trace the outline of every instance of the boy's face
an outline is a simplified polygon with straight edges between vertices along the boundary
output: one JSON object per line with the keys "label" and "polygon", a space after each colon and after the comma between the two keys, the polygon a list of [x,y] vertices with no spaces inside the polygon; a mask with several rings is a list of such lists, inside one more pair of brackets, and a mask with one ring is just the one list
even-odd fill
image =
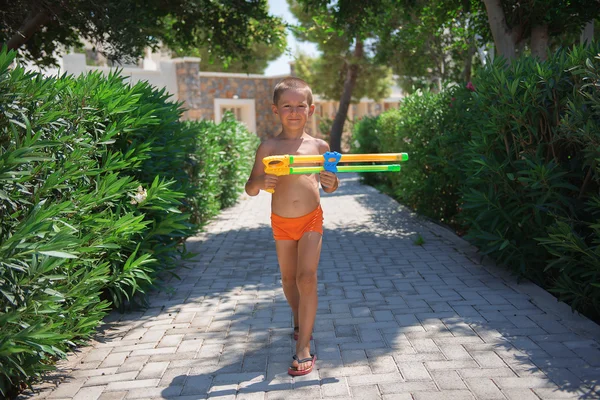
{"label": "boy's face", "polygon": [[306,92],[302,90],[288,89],[282,93],[278,101],[278,104],[273,104],[272,107],[273,112],[278,115],[284,127],[290,129],[303,129],[309,117],[313,114],[315,108],[314,104],[309,106]]}

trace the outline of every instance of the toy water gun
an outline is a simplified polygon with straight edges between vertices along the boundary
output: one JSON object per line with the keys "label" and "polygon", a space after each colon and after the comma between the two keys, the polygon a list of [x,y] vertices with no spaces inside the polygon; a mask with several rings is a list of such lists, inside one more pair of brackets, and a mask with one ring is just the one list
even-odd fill
{"label": "toy water gun", "polygon": [[[339,162],[351,163],[360,162],[378,162],[401,161],[408,161],[408,153],[357,154],[341,154],[337,152],[327,152],[322,155],[281,155],[271,156],[263,158],[263,162],[265,166],[265,173],[278,176],[286,175],[307,174],[318,173],[322,171],[329,171],[334,173],[353,172],[399,172],[401,168],[400,164],[372,165],[338,166]],[[291,166],[298,164],[306,164],[308,163],[323,163],[323,166]],[[274,193],[274,189],[269,189],[268,192]]]}

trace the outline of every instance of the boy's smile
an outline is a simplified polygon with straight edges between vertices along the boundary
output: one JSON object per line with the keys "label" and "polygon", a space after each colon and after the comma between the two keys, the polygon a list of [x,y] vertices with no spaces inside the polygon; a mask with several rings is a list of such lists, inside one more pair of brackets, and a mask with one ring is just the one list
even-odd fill
{"label": "boy's smile", "polygon": [[272,107],[273,112],[278,115],[283,126],[283,131],[291,133],[298,133],[294,131],[302,132],[309,117],[313,114],[315,107],[314,105],[308,103],[306,91],[293,89],[289,89],[281,94],[277,105],[273,104]]}

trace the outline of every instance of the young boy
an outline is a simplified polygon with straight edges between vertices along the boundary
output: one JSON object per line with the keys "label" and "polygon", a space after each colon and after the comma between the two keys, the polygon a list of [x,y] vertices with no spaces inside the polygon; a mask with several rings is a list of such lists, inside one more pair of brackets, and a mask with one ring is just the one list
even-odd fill
{"label": "young boy", "polygon": [[277,84],[274,90],[272,110],[281,121],[282,129],[278,135],[263,142],[258,148],[253,169],[245,187],[246,193],[251,196],[256,196],[260,190],[274,189],[271,202],[271,220],[277,255],[281,273],[284,293],[293,313],[294,325],[294,336],[297,341],[292,363],[288,370],[289,375],[306,375],[312,371],[317,357],[310,353],[310,341],[317,310],[317,269],[321,252],[323,213],[320,205],[319,182],[326,193],[334,192],[340,183],[334,173],[323,171],[318,175],[296,175],[278,176],[265,174],[262,158],[273,155],[309,155],[322,154],[329,151],[329,146],[325,141],[311,137],[305,131],[305,126],[315,107],[312,103],[312,92],[307,83],[298,78],[288,77]]}

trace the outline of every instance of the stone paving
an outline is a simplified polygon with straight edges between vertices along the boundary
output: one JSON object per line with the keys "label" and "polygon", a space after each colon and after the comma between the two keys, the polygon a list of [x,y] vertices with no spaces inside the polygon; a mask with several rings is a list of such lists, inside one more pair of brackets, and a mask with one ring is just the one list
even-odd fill
{"label": "stone paving", "polygon": [[318,357],[316,371],[305,377],[290,378],[286,373],[293,353],[292,320],[281,286],[269,221],[269,194],[242,198],[236,206],[223,212],[203,233],[189,240],[190,249],[200,254],[178,273],[182,280],[170,279],[169,290],[151,295],[151,307],[143,312],[110,315],[95,341],[66,360],[32,398],[91,400],[172,398],[181,399],[379,399],[397,400],[478,399],[541,400],[581,398],[600,399],[600,326],[576,314],[532,283],[518,284],[508,273],[479,258],[473,248],[450,232],[416,216],[372,188],[360,184],[356,176],[344,175],[339,191],[322,199],[326,228],[319,274],[319,307],[312,346]]}

